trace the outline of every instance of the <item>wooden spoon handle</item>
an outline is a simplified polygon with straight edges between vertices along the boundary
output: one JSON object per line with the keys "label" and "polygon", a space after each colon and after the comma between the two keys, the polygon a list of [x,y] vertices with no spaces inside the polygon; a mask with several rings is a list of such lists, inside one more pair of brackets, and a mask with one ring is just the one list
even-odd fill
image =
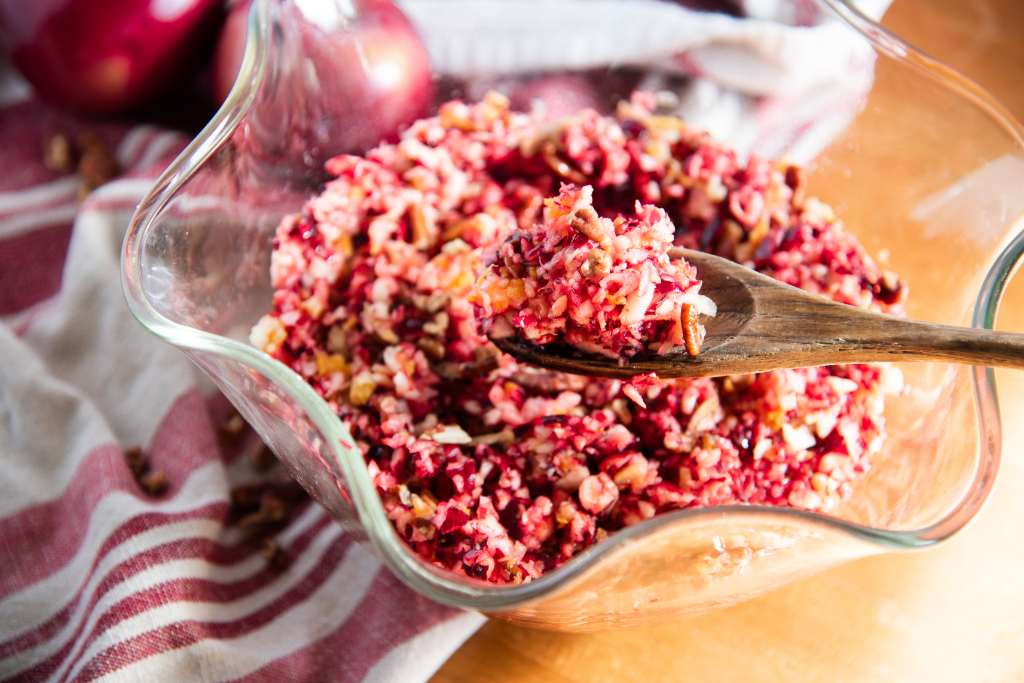
{"label": "wooden spoon handle", "polygon": [[937,360],[989,366],[1000,366],[1024,369],[1024,334],[1020,334],[899,319],[877,316],[882,319],[876,324],[862,327],[843,340],[849,347],[849,353],[864,361],[884,360],[921,361]]}
{"label": "wooden spoon handle", "polygon": [[788,367],[820,365],[848,362],[896,361],[950,361],[970,364],[1024,368],[1024,334],[1019,334],[902,319],[835,303],[823,298],[802,294],[787,297],[783,305],[767,307],[774,312],[755,316],[739,335],[747,349],[756,348],[755,355],[776,356]]}

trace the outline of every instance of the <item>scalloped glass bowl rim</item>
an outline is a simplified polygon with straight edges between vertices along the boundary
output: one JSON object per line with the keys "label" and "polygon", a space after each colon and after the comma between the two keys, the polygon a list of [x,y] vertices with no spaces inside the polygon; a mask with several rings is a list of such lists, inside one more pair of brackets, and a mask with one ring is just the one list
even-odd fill
{"label": "scalloped glass bowl rim", "polygon": [[[1001,446],[999,416],[993,370],[975,367],[973,378],[983,454],[973,482],[962,502],[944,518],[925,528],[901,532],[878,529],[811,512],[763,506],[725,506],[685,510],[665,514],[620,531],[535,581],[515,586],[498,586],[463,579],[423,562],[409,552],[389,522],[361,458],[347,457],[340,440],[348,440],[348,430],[320,396],[289,368],[247,344],[177,323],[161,315],[149,302],[141,285],[141,263],[147,234],[174,195],[228,138],[250,109],[270,56],[266,41],[271,0],[256,0],[250,13],[248,38],[238,77],[222,107],[186,149],[166,169],[134,212],[122,249],[122,282],[129,309],[149,332],[182,349],[215,354],[242,363],[262,373],[301,406],[326,439],[344,477],[359,521],[389,566],[411,586],[434,599],[457,606],[485,610],[511,608],[551,593],[616,548],[688,518],[729,515],[749,515],[837,531],[882,550],[920,548],[938,543],[964,527],[978,512],[993,486],[999,462]],[[845,0],[822,0],[851,27],[866,37],[881,52],[914,65],[924,76],[940,81],[983,109],[1024,149],[1024,130],[988,93],[961,75],[921,53],[856,10]],[[1002,292],[1024,252],[1024,231],[1017,234],[993,262],[980,289],[971,322],[975,327],[992,328]]]}

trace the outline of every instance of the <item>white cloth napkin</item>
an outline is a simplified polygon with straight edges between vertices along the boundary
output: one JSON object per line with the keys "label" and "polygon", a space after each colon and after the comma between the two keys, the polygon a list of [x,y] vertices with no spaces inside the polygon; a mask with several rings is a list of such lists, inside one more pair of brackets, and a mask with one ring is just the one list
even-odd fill
{"label": "white cloth napkin", "polygon": [[[692,10],[679,3],[663,0],[402,0],[402,6],[421,30],[435,66],[444,73],[471,78],[491,74],[541,74],[567,68],[584,69],[644,63],[662,65],[666,71],[692,76],[688,84],[676,91],[681,101],[676,113],[742,151],[769,157],[785,156],[800,162],[810,159],[847,125],[872,82],[874,55],[868,43],[811,0],[748,0],[743,3],[745,18]],[[880,17],[890,0],[862,0],[856,4],[867,16]],[[654,79],[643,86],[653,89],[666,85]]]}

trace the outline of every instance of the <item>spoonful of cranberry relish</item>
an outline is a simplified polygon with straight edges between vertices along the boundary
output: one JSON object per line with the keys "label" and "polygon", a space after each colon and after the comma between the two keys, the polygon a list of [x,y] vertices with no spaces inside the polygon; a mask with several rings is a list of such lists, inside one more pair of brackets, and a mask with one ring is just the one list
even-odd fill
{"label": "spoonful of cranberry relish", "polygon": [[471,298],[481,310],[487,335],[502,350],[529,364],[580,375],[624,377],[655,373],[660,377],[711,377],[811,366],[880,361],[945,361],[1024,368],[1024,335],[907,320],[842,304],[791,286],[721,257],[673,246],[675,227],[662,208],[637,202],[634,213],[608,218],[594,210],[591,186],[563,185],[559,194],[546,200],[542,219],[528,230],[516,232],[498,247],[495,257],[479,278]]}

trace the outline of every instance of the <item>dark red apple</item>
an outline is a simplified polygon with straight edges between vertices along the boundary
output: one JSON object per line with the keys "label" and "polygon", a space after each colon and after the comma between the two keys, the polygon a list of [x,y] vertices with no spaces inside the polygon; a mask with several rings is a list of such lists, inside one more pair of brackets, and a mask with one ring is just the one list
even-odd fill
{"label": "dark red apple", "polygon": [[[351,16],[327,29],[310,20],[302,20],[298,38],[302,45],[303,58],[314,71],[320,92],[315,103],[305,102],[306,94],[295,93],[293,105],[298,108],[307,107],[315,119],[331,119],[333,130],[329,144],[335,152],[360,150],[394,136],[401,127],[426,113],[433,96],[432,74],[428,54],[414,27],[399,8],[388,0],[354,0]],[[215,57],[214,80],[215,94],[221,101],[227,96],[238,72],[244,50],[249,0],[242,0],[232,10],[224,26]],[[283,86],[281,96],[286,97],[287,88]]]}
{"label": "dark red apple", "polygon": [[176,85],[202,57],[205,50],[202,39],[212,32],[217,18],[222,11],[222,0],[0,0],[0,29],[13,63],[41,96],[65,107],[88,113],[116,113],[135,106]]}

